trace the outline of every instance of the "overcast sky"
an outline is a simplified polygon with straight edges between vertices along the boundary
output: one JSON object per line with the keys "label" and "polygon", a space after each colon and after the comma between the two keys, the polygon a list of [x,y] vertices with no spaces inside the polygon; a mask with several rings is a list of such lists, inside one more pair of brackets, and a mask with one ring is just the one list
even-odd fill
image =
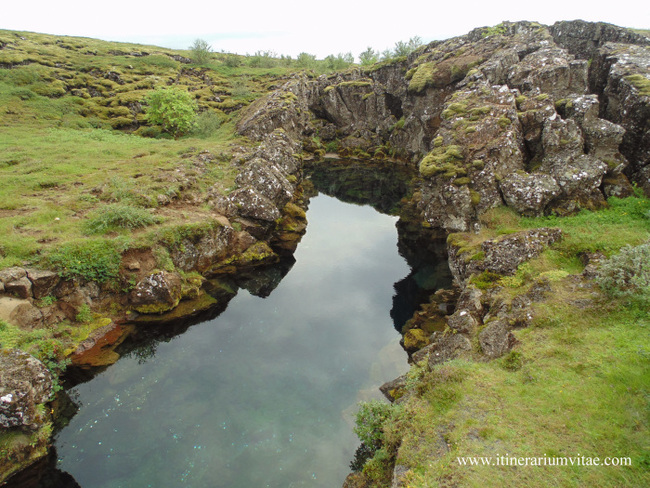
{"label": "overcast sky", "polygon": [[160,0],[154,3],[138,0],[109,0],[104,2],[83,0],[5,1],[0,13],[0,28],[132,42],[185,49],[197,38],[208,40],[214,50],[244,54],[266,51],[295,56],[301,52],[313,53],[319,58],[334,54],[350,52],[356,56],[368,46],[380,51],[393,47],[396,42],[418,36],[425,42],[465,34],[475,27],[495,25],[504,20],[530,20],[552,25],[555,21],[578,19],[607,22],[627,27],[650,28],[650,3],[646,0],[623,0],[604,2],[596,0],[488,1],[402,1],[398,0],[362,2],[351,0],[275,0],[218,1],[188,0],[170,3]]}

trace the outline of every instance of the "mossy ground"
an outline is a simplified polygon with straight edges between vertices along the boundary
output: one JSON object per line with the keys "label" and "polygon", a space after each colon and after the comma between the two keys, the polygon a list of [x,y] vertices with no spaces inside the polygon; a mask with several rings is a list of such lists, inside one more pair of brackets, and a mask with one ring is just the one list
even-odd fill
{"label": "mossy ground", "polygon": [[[599,251],[611,256],[626,244],[637,245],[650,239],[649,199],[640,197],[609,200],[609,207],[598,212],[584,211],[573,217],[522,218],[504,207],[486,213],[482,235],[455,235],[469,250],[483,239],[533,227],[552,226],[563,228],[564,238],[535,259],[521,265],[515,276],[493,281],[489,286],[502,286],[499,296],[506,301],[527,291],[533,281],[545,276],[552,287],[545,299],[533,305],[534,317],[532,326],[513,332],[519,342],[508,355],[490,362],[452,361],[429,370],[414,367],[407,383],[411,396],[397,408],[393,418],[384,425],[386,447],[365,471],[380,486],[390,486],[387,453],[393,449],[397,464],[410,468],[404,486],[415,487],[458,486],[527,486],[598,487],[647,486],[650,482],[650,459],[648,455],[650,425],[648,393],[650,389],[649,335],[650,321],[646,301],[611,298],[592,281],[582,281],[581,253]],[[497,456],[540,458],[570,457],[629,458],[631,466],[512,466],[482,465],[481,457],[496,463]],[[481,465],[470,465],[469,458],[476,458]]]}

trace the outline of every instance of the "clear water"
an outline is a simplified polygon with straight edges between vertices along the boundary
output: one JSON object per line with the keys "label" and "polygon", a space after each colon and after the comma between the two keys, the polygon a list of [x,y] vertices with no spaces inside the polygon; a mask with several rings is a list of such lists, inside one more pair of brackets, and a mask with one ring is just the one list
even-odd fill
{"label": "clear water", "polygon": [[397,250],[396,218],[382,214],[370,207],[347,204],[322,194],[311,200],[308,216],[309,227],[296,252],[294,266],[268,298],[259,298],[241,289],[218,318],[193,326],[169,341],[157,343],[154,354],[144,358],[129,354],[88,382],[75,386],[69,393],[80,408],[67,427],[58,433],[55,443],[58,470],[69,473],[83,488],[144,487],[338,487],[343,483],[358,442],[352,431],[357,402],[380,396],[377,387],[407,370],[407,361],[391,316],[396,283],[404,280],[412,271]]}

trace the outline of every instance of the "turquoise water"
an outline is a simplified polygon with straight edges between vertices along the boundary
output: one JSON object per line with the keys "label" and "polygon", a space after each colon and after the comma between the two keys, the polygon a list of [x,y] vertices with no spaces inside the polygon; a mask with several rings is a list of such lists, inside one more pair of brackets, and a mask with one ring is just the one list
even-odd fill
{"label": "turquoise water", "polygon": [[391,317],[396,284],[412,272],[397,250],[396,217],[382,214],[370,207],[347,204],[321,194],[310,201],[308,229],[295,254],[295,264],[268,298],[259,298],[241,288],[223,313],[212,320],[192,326],[182,334],[155,345],[155,352],[146,356],[130,354],[90,380],[68,391],[79,408],[67,427],[57,434],[55,444],[58,470],[69,473],[83,488],[136,487],[338,487],[343,483],[358,442],[352,431],[357,402],[380,397],[377,387],[407,370],[407,360]]}

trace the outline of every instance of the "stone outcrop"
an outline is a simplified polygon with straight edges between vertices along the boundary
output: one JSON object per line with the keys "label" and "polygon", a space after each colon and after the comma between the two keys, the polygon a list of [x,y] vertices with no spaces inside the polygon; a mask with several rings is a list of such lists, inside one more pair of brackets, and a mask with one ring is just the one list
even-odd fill
{"label": "stone outcrop", "polygon": [[49,401],[52,393],[52,375],[42,363],[33,357],[21,351],[15,350],[0,350],[0,427],[5,428],[23,427],[36,428],[42,420],[42,415],[36,407]]}
{"label": "stone outcrop", "polygon": [[436,41],[408,56],[379,66],[310,79],[300,76],[249,108],[237,128],[241,133],[260,140],[270,129],[282,127],[295,139],[317,137],[324,143],[334,141],[345,154],[388,154],[418,164],[422,178],[417,195],[422,216],[431,226],[450,231],[477,230],[479,216],[491,207],[505,204],[526,215],[563,214],[604,206],[606,196],[630,194],[629,178],[650,191],[647,149],[650,145],[648,90],[650,82],[650,41],[643,36],[605,23],[559,22],[549,27],[530,22],[504,23],[492,28],[478,28],[466,35],[444,41]]}
{"label": "stone outcrop", "polygon": [[465,246],[462,235],[450,235],[448,242],[449,265],[455,281],[463,286],[471,276],[486,271],[502,275],[513,275],[520,264],[537,256],[547,247],[561,238],[562,234],[560,229],[554,228],[541,228],[521,232],[483,241],[479,246]]}

